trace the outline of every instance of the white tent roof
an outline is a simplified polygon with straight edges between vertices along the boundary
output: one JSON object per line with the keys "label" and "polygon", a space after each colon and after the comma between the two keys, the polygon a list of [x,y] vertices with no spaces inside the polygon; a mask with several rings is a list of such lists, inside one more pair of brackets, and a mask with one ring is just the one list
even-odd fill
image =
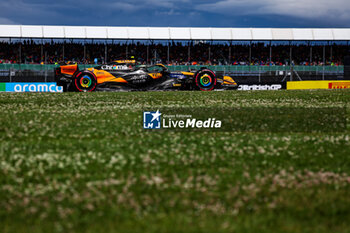
{"label": "white tent roof", "polygon": [[5,38],[36,38],[87,39],[114,39],[119,40],[124,39],[153,40],[240,40],[254,40],[279,41],[283,40],[322,41],[350,40],[350,28],[327,29],[323,28],[314,29],[280,28],[185,28],[173,27],[169,28],[165,27],[115,27],[69,26],[40,26],[18,25],[0,25],[0,37]]}

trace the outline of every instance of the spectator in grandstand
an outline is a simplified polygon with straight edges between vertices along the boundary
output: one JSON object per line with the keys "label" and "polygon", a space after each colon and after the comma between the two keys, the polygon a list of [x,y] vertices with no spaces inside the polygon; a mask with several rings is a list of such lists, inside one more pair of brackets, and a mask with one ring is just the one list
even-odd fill
{"label": "spectator in grandstand", "polygon": [[[249,55],[249,44],[236,44],[232,45],[221,43],[216,44],[202,43],[190,43],[172,42],[168,44],[160,43],[154,43],[149,45],[139,42],[126,44],[128,43],[110,44],[107,45],[107,54],[108,60],[105,62],[105,44],[93,43],[85,43],[85,50],[83,42],[62,43],[53,41],[42,44],[31,40],[19,42],[0,42],[0,57],[4,63],[23,63],[32,64],[47,63],[52,64],[59,63],[63,61],[73,61],[80,64],[86,64],[106,62],[122,58],[133,56],[137,57],[139,62],[143,64],[154,62],[169,63],[169,65],[187,65],[191,64],[204,65],[248,65],[263,66],[268,65],[275,66],[289,64],[289,45],[277,44],[272,46],[272,55],[270,61],[270,46],[265,43],[253,43],[251,49],[251,58]],[[314,45],[312,51],[312,56],[310,59],[310,47],[307,45],[296,45],[292,47],[293,49],[293,59],[295,65],[313,65],[311,66],[323,65],[323,45]],[[326,46],[326,65],[330,65],[337,66],[342,64],[342,61],[347,51],[347,45],[333,45]],[[168,58],[168,45],[170,53]],[[84,49],[86,53],[84,57]]]}

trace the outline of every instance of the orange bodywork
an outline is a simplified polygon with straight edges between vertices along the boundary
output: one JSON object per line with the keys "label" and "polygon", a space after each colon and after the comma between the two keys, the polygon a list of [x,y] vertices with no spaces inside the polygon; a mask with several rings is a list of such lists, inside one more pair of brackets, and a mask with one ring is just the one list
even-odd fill
{"label": "orange bodywork", "polygon": [[228,76],[224,76],[223,78],[224,84],[233,85],[237,85],[237,84],[232,78]]}
{"label": "orange bodywork", "polygon": [[162,77],[162,74],[160,73],[151,73],[149,74],[153,79],[157,79]]}
{"label": "orange bodywork", "polygon": [[184,75],[189,76],[194,76],[194,73],[192,72],[180,72]]}
{"label": "orange bodywork", "polygon": [[69,75],[73,75],[78,69],[78,67],[76,63],[75,65],[71,65],[61,66],[61,73],[64,74]]}
{"label": "orange bodywork", "polygon": [[97,83],[99,84],[107,82],[115,82],[122,83],[126,83],[128,82],[124,79],[120,77],[116,77],[109,73],[109,72],[102,70],[97,70],[93,68],[89,68],[88,70],[95,74],[95,75],[97,79]]}
{"label": "orange bodywork", "polygon": [[[99,84],[109,82],[127,83],[127,81],[121,77],[117,77],[113,76],[110,72],[103,70],[99,70],[92,68],[91,68],[86,69],[95,74],[94,75],[96,76],[98,85]],[[162,77],[162,74],[160,73],[150,73],[149,76],[150,76],[154,79],[157,79]]]}

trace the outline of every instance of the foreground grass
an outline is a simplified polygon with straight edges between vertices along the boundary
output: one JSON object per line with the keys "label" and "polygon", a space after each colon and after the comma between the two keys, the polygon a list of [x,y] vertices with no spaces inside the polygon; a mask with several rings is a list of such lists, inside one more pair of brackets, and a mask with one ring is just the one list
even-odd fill
{"label": "foreground grass", "polygon": [[[211,107],[215,106],[230,107],[296,107],[349,107],[350,92],[346,90],[324,91],[199,92],[167,92],[113,93],[17,94],[0,93],[0,232],[257,232],[349,232],[350,206],[350,162],[349,158],[350,140],[349,131],[333,133],[306,133],[200,132],[146,131],[142,129],[142,109],[155,109],[163,107]],[[258,112],[256,118],[267,117]]]}

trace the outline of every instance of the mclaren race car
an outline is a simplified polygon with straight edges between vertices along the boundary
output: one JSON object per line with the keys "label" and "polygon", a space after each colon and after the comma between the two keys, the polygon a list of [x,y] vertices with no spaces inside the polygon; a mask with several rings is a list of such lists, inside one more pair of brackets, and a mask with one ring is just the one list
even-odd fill
{"label": "mclaren race car", "polygon": [[185,72],[181,71],[177,72],[171,72],[164,65],[160,64],[148,66],[140,65],[137,66],[133,60],[121,60],[96,67],[79,70],[78,64],[72,65],[63,65],[56,69],[55,78],[58,86],[63,86],[65,91],[91,92],[92,91],[114,91],[118,90],[131,91],[139,90],[143,91],[150,90],[169,90],[173,89],[188,90],[195,90],[210,91],[216,89],[233,89],[237,88],[237,83],[231,77],[216,73],[206,68],[202,68],[197,71]]}

